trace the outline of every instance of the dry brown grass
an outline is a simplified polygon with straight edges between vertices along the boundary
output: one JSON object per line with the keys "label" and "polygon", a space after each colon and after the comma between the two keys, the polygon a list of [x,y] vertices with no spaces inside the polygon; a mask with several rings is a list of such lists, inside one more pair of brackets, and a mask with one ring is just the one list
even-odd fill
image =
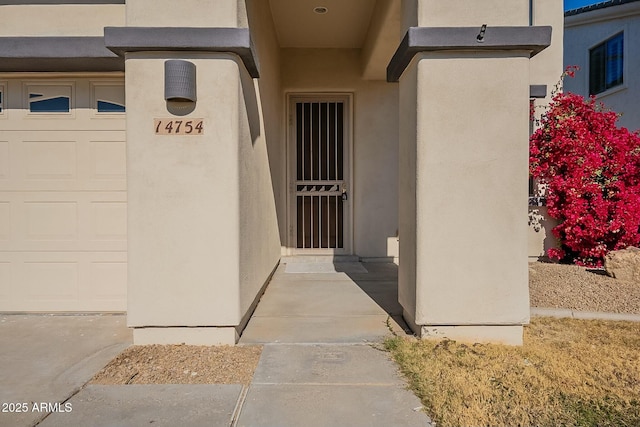
{"label": "dry brown grass", "polygon": [[525,342],[523,348],[494,345],[467,345],[450,341],[411,341],[397,336],[387,340],[386,345],[408,379],[413,390],[421,398],[428,414],[441,426],[640,426],[640,323],[564,319],[535,318],[525,330]]}

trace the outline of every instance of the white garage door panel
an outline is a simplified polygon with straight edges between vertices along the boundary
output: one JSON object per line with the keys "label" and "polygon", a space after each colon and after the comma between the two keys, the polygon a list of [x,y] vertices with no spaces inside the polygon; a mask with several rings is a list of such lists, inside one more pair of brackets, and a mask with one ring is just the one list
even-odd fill
{"label": "white garage door panel", "polygon": [[0,251],[126,251],[126,192],[0,192]]}
{"label": "white garage door panel", "polygon": [[126,253],[122,252],[0,252],[0,311],[10,312],[31,311],[51,312],[60,311],[126,311]]}
{"label": "white garage door panel", "polygon": [[[69,75],[50,78],[43,74],[32,79],[2,78],[3,103],[0,115],[0,312],[61,312],[126,311],[127,265],[126,128],[124,114],[98,111],[99,102],[124,105],[124,78]],[[69,112],[49,113],[32,107],[34,102],[58,96],[68,97]]]}
{"label": "white garage door panel", "polygon": [[11,220],[12,217],[11,212],[11,203],[7,201],[0,201],[0,245],[7,241],[11,239],[12,235]]}
{"label": "white garage door panel", "polygon": [[80,131],[43,131],[33,132],[3,131],[0,142],[0,191],[126,191],[126,154],[125,131],[96,131],[92,132]]}
{"label": "white garage door panel", "polygon": [[[6,182],[10,176],[9,148],[9,141],[5,139],[0,139],[0,183]],[[0,134],[0,138],[6,138],[6,133],[2,133],[4,134]]]}

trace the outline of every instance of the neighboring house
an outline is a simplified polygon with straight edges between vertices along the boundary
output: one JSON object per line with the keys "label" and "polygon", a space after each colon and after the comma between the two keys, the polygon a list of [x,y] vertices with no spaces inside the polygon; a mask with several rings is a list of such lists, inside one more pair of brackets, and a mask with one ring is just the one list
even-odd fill
{"label": "neighboring house", "polygon": [[564,84],[565,90],[585,96],[594,95],[610,109],[622,115],[618,124],[632,130],[640,129],[640,43],[640,0],[611,0],[586,7],[565,12],[564,64],[567,66],[576,65],[580,67],[574,78],[566,78]]}
{"label": "neighboring house", "polygon": [[286,256],[348,256],[371,262],[399,262],[399,300],[406,320],[418,335],[520,343],[529,316],[526,220],[529,98],[552,86],[562,71],[562,3],[558,0],[348,0],[113,0],[31,1],[0,1],[0,312],[125,311],[136,343],[236,343],[277,264]]}

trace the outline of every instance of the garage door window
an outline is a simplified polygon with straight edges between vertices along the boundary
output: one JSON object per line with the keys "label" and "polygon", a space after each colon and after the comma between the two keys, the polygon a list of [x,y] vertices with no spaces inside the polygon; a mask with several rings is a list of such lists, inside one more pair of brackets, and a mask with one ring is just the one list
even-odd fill
{"label": "garage door window", "polygon": [[99,113],[124,113],[125,109],[124,105],[119,104],[106,101],[98,101],[97,104],[97,109]]}
{"label": "garage door window", "polygon": [[32,113],[69,113],[71,110],[71,86],[29,86],[28,91],[28,95],[29,111]]}
{"label": "garage door window", "polygon": [[124,85],[120,84],[110,84],[94,83],[93,87],[94,107],[98,113],[108,114],[121,113],[125,113],[125,98]]}

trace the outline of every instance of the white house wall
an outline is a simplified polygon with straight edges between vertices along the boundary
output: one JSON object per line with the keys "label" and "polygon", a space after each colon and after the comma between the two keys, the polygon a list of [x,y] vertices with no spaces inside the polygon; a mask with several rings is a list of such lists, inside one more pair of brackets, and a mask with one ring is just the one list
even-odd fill
{"label": "white house wall", "polygon": [[40,5],[35,4],[31,5],[0,5],[0,36],[103,36],[104,26],[120,26],[125,24],[125,4],[83,4]]}
{"label": "white house wall", "polygon": [[637,74],[640,69],[640,2],[635,2],[617,6],[615,6],[567,17],[565,21],[564,60],[565,66],[578,65],[580,69],[573,78],[566,78],[564,86],[566,90],[588,97],[589,93],[589,49],[615,35],[624,31],[624,82],[621,86],[615,87],[597,95],[596,99],[603,102],[610,109],[618,113],[622,113],[618,123],[632,130],[640,129],[640,109],[638,102],[640,95],[640,79]]}

